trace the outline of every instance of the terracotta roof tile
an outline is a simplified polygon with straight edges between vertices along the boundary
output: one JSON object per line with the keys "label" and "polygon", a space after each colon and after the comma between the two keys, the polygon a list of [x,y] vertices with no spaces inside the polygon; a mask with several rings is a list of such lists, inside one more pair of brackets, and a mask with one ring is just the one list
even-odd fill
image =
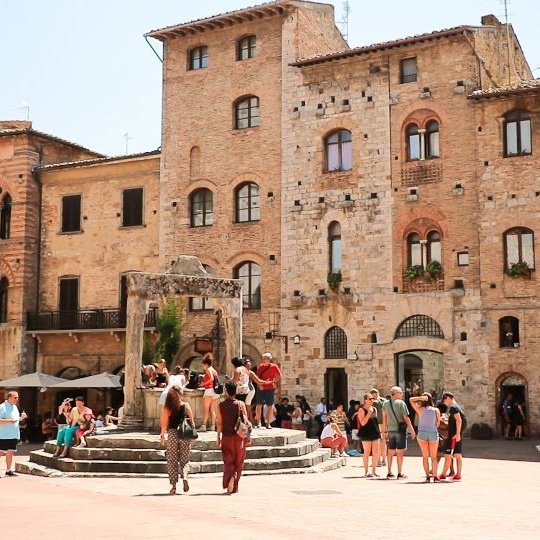
{"label": "terracotta roof tile", "polygon": [[531,80],[525,80],[515,85],[496,88],[492,88],[473,91],[468,97],[470,99],[484,99],[510,96],[515,95],[540,91],[540,79],[533,79]]}

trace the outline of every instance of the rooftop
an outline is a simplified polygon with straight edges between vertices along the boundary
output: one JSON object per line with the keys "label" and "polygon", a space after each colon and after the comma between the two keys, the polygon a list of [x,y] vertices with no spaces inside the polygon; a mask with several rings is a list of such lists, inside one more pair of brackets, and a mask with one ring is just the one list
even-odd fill
{"label": "rooftop", "polygon": [[123,155],[119,156],[105,157],[75,161],[51,164],[48,165],[38,166],[34,168],[35,172],[52,170],[70,168],[89,166],[105,163],[127,160],[134,160],[140,158],[159,156],[161,151],[158,149],[152,151]]}
{"label": "rooftop", "polygon": [[90,150],[76,143],[36,130],[31,127],[31,122],[22,122],[14,121],[12,122],[4,121],[0,123],[0,137],[24,135],[30,135],[43,138],[87,152],[93,154],[99,158],[103,157],[103,154]]}
{"label": "rooftop", "polygon": [[432,40],[454,35],[461,34],[465,32],[474,30],[477,27],[469,26],[459,26],[451,28],[407,37],[395,40],[364,46],[348,49],[341,51],[299,60],[290,65],[297,67],[308,66],[361,55],[376,51],[400,47],[421,42]]}
{"label": "rooftop", "polygon": [[467,98],[477,100],[481,99],[500,98],[526,94],[534,94],[540,92],[540,79],[534,79],[530,80],[525,80],[515,85],[473,91]]}
{"label": "rooftop", "polygon": [[163,41],[172,37],[182,37],[192,35],[214,29],[227,27],[256,19],[284,14],[292,5],[290,1],[286,0],[276,0],[270,2],[220,14],[211,17],[199,19],[150,31],[145,36],[152,37]]}

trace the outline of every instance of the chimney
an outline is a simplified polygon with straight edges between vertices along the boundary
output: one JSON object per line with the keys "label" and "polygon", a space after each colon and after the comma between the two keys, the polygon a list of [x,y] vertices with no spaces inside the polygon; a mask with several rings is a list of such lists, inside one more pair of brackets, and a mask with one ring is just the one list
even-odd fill
{"label": "chimney", "polygon": [[499,20],[496,16],[492,14],[488,14],[481,17],[481,24],[484,26],[501,26],[501,22]]}

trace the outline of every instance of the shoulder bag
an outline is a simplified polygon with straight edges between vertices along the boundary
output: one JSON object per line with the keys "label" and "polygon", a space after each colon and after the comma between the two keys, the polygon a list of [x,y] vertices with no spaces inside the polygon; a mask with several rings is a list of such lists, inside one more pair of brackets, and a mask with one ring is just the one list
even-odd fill
{"label": "shoulder bag", "polygon": [[240,405],[236,401],[238,408],[238,418],[235,424],[235,430],[238,436],[243,439],[251,438],[252,426],[251,422],[243,415],[245,414],[240,410]]}
{"label": "shoulder bag", "polygon": [[397,417],[395,411],[393,407],[392,399],[389,400],[389,401],[392,412],[395,419],[398,425],[398,432],[403,435],[406,435],[407,431],[407,427],[406,423],[402,421],[400,422]]}
{"label": "shoulder bag", "polygon": [[213,382],[213,388],[215,393],[219,395],[223,394],[224,388],[223,384],[221,383],[220,382],[218,376],[215,376]]}

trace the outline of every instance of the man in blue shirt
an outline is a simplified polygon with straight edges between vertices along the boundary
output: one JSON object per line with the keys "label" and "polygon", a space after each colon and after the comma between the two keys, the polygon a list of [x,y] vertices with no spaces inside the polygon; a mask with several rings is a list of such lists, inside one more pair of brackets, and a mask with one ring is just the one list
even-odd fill
{"label": "man in blue shirt", "polygon": [[7,399],[0,406],[0,457],[6,455],[6,476],[15,476],[15,472],[12,470],[13,454],[17,450],[17,446],[20,436],[19,422],[21,419],[17,405],[19,398],[17,391],[10,391],[7,395]]}

